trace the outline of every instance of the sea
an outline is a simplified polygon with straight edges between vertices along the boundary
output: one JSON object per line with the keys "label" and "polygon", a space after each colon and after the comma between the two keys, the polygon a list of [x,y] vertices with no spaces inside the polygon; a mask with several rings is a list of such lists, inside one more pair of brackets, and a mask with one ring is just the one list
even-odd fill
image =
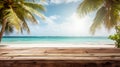
{"label": "sea", "polygon": [[72,43],[87,44],[114,44],[114,41],[113,41],[109,39],[107,38],[109,37],[97,37],[93,36],[95,37],[89,36],[84,36],[76,37],[62,36],[4,36],[2,39],[2,44],[32,44],[47,43]]}

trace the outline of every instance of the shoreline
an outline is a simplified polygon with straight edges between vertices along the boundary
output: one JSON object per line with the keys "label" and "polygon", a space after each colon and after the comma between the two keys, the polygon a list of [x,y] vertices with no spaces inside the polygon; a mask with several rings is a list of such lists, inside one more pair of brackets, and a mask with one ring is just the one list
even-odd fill
{"label": "shoreline", "polygon": [[86,44],[72,43],[67,43],[69,44],[65,43],[36,43],[38,44],[34,43],[35,44],[32,43],[30,44],[0,44],[0,47],[16,47],[14,48],[21,47],[21,48],[28,47],[56,47],[60,48],[58,47],[63,48],[70,48],[68,47],[75,48],[115,48],[115,45],[113,44]]}

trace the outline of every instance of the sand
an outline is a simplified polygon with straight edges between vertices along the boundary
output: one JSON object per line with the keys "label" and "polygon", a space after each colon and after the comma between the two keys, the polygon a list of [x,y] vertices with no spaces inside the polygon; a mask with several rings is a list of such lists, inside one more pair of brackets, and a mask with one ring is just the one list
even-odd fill
{"label": "sand", "polygon": [[40,44],[36,43],[38,44],[1,44],[0,47],[64,47],[62,48],[66,47],[70,48],[68,47],[80,48],[78,47],[83,48],[88,48],[86,47],[91,48],[114,48],[116,46],[113,44],[84,44],[72,43],[66,44],[68,43],[38,43]]}

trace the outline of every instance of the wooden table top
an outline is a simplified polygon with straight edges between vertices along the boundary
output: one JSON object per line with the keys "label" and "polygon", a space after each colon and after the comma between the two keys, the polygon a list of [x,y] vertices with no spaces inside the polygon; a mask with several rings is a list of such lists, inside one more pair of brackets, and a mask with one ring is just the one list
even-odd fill
{"label": "wooden table top", "polygon": [[53,47],[55,48],[49,47],[50,48],[46,47],[42,48],[38,47],[32,47],[26,48],[28,47],[23,48],[7,47],[0,47],[0,60],[120,60],[120,49],[118,48],[59,48],[55,47],[57,48]]}

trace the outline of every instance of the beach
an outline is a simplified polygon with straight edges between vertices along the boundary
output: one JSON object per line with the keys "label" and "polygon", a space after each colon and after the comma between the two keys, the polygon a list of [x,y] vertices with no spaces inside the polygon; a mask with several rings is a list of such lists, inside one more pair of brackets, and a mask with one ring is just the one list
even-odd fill
{"label": "beach", "polygon": [[84,37],[69,37],[63,36],[65,37],[61,36],[6,36],[8,37],[3,37],[3,41],[2,39],[1,45],[6,45],[8,47],[88,47],[95,48],[93,47],[97,48],[96,47],[100,48],[98,47],[103,48],[113,48],[115,47],[114,43],[115,42],[109,39],[107,38],[109,37],[86,37],[88,36]]}
{"label": "beach", "polygon": [[2,46],[7,47],[16,47],[14,48],[21,47],[21,48],[28,47],[55,47],[60,48],[58,47],[62,48],[61,47],[65,48],[63,47],[70,48],[68,47],[77,48],[113,48],[116,46],[113,44],[85,44],[71,43],[66,44],[68,43],[40,43],[38,44],[1,44],[1,48]]}

